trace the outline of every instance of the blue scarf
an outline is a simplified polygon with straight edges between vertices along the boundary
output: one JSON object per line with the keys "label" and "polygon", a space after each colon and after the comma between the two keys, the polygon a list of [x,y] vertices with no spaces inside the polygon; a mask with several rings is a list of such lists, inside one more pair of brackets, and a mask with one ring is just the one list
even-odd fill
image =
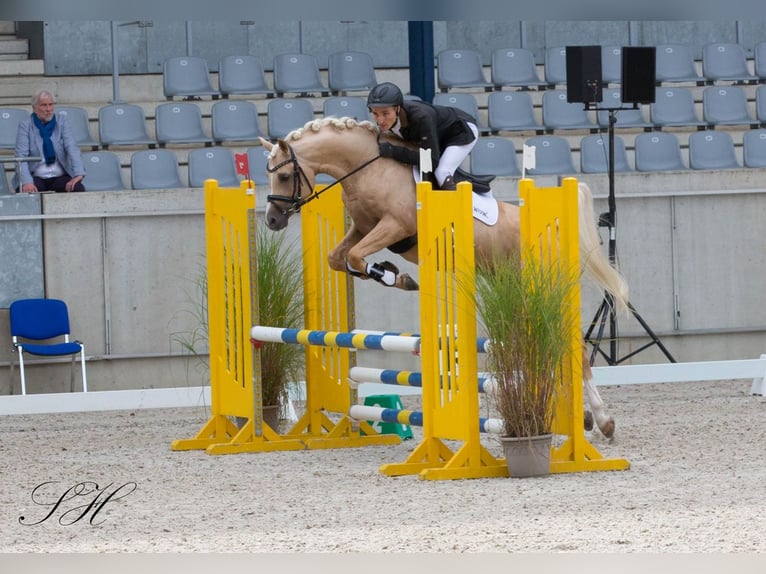
{"label": "blue scarf", "polygon": [[46,165],[51,165],[56,161],[56,157],[54,147],[51,138],[51,136],[56,126],[56,118],[55,114],[50,121],[44,124],[36,114],[32,113],[32,118],[42,137],[43,141],[43,152]]}

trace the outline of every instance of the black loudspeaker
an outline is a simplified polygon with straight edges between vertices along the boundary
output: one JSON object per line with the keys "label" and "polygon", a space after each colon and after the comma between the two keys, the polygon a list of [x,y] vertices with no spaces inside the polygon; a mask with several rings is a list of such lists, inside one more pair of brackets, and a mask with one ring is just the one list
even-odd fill
{"label": "black loudspeaker", "polygon": [[602,101],[602,73],[601,46],[566,46],[567,97],[567,101],[571,103],[594,103]]}
{"label": "black loudspeaker", "polygon": [[622,47],[622,83],[621,98],[623,103],[644,104],[655,103],[656,65],[656,47]]}

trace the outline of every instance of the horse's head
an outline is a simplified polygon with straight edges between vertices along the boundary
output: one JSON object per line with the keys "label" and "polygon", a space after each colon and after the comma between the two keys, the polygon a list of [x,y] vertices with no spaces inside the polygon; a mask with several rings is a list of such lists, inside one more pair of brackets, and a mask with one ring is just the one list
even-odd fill
{"label": "horse's head", "polygon": [[279,139],[276,145],[261,138],[260,142],[270,153],[267,169],[271,193],[267,197],[268,203],[265,214],[265,223],[270,230],[279,230],[285,228],[291,215],[298,212],[304,201],[313,191],[315,174],[309,167],[300,163],[292,147],[284,139]]}

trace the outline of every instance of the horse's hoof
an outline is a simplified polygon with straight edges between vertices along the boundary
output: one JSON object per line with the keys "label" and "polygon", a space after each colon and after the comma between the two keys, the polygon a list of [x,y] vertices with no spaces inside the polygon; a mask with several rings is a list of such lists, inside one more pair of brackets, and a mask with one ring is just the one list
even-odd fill
{"label": "horse's hoof", "polygon": [[610,417],[604,424],[599,427],[603,435],[607,438],[612,438],[614,434],[615,430],[615,423],[614,418]]}
{"label": "horse's hoof", "polygon": [[594,422],[593,416],[591,412],[589,411],[585,411],[584,414],[584,430],[587,431],[591,431],[593,430]]}
{"label": "horse's hoof", "polygon": [[408,273],[403,273],[398,276],[397,281],[397,286],[404,290],[411,291],[415,291],[419,289],[419,285]]}

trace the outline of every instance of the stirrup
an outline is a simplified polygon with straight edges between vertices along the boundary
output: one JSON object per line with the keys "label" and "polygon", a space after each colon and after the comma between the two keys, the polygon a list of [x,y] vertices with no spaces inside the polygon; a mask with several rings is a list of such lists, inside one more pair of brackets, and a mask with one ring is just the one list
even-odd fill
{"label": "stirrup", "polygon": [[451,190],[453,191],[457,189],[456,187],[456,183],[455,182],[451,176],[447,176],[444,181],[440,187],[441,190]]}

